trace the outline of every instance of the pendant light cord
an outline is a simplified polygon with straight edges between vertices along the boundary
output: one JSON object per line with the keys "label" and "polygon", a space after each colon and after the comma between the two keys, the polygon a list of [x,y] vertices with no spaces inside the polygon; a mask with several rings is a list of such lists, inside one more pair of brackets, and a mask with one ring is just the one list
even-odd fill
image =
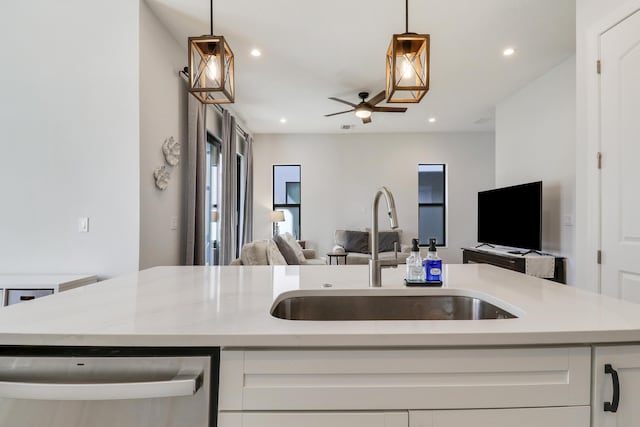
{"label": "pendant light cord", "polygon": [[213,22],[214,18],[213,5],[213,0],[210,0],[210,35],[212,36],[214,35],[213,30]]}
{"label": "pendant light cord", "polygon": [[405,33],[408,33],[408,21],[409,17],[408,10],[408,0],[406,0],[405,5]]}

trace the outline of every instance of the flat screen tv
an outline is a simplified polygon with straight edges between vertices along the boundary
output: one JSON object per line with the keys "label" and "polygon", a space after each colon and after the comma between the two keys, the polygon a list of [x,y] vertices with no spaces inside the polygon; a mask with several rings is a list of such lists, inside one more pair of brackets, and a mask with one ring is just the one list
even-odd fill
{"label": "flat screen tv", "polygon": [[531,250],[541,251],[542,229],[542,181],[484,191],[478,193],[478,242],[485,244],[491,244]]}

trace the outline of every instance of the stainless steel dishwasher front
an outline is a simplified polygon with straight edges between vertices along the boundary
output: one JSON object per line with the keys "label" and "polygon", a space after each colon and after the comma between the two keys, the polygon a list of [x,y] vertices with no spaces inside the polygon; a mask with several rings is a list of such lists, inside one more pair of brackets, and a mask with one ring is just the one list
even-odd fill
{"label": "stainless steel dishwasher front", "polygon": [[[217,358],[206,354],[195,356],[121,356],[122,352],[114,351],[115,357],[90,355],[78,356],[76,351],[70,356],[53,356],[39,355],[0,356],[0,426],[13,427],[166,427],[210,427],[216,425],[217,411]],[[215,392],[211,394],[212,381]]]}

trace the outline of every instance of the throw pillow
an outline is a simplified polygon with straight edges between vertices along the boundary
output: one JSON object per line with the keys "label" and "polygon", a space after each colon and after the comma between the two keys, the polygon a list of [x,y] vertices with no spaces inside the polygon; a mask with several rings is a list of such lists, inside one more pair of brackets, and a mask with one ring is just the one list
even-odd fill
{"label": "throw pillow", "polygon": [[263,240],[264,241],[256,241],[245,244],[242,248],[241,253],[241,260],[243,265],[268,265],[268,261],[266,249],[267,247],[267,242]]}
{"label": "throw pillow", "polygon": [[298,264],[307,264],[306,258],[304,254],[303,249],[293,236],[291,233],[287,232],[282,235],[286,241],[293,250],[298,260]]}
{"label": "throw pillow", "polygon": [[346,230],[344,236],[345,241],[343,246],[346,252],[369,253],[369,233],[367,232]]}
{"label": "throw pillow", "polygon": [[288,265],[298,265],[300,264],[294,250],[291,247],[287,242],[285,238],[281,235],[276,235],[273,239],[277,246],[277,247]]}
{"label": "throw pillow", "polygon": [[283,256],[279,250],[276,244],[273,240],[268,240],[267,245],[267,256],[269,265],[287,265],[287,263]]}
{"label": "throw pillow", "polygon": [[394,251],[394,242],[398,242],[398,251],[400,251],[400,237],[398,232],[394,231],[388,231],[384,232],[379,232],[378,234],[379,238],[378,243],[379,241],[379,252],[390,252]]}

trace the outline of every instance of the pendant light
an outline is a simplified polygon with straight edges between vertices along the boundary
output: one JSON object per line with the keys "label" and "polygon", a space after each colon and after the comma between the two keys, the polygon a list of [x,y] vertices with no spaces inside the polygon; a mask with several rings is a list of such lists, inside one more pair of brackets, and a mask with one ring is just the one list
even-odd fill
{"label": "pendant light", "polygon": [[233,103],[235,98],[234,77],[234,56],[232,51],[223,36],[213,36],[213,0],[210,0],[210,35],[198,37],[192,37],[188,38],[189,50],[189,91],[204,104],[212,104]]}
{"label": "pendant light", "polygon": [[408,32],[408,0],[405,0],[405,34],[394,34],[387,52],[386,63],[386,103],[419,103],[429,89],[430,41],[430,35],[412,33]]}

